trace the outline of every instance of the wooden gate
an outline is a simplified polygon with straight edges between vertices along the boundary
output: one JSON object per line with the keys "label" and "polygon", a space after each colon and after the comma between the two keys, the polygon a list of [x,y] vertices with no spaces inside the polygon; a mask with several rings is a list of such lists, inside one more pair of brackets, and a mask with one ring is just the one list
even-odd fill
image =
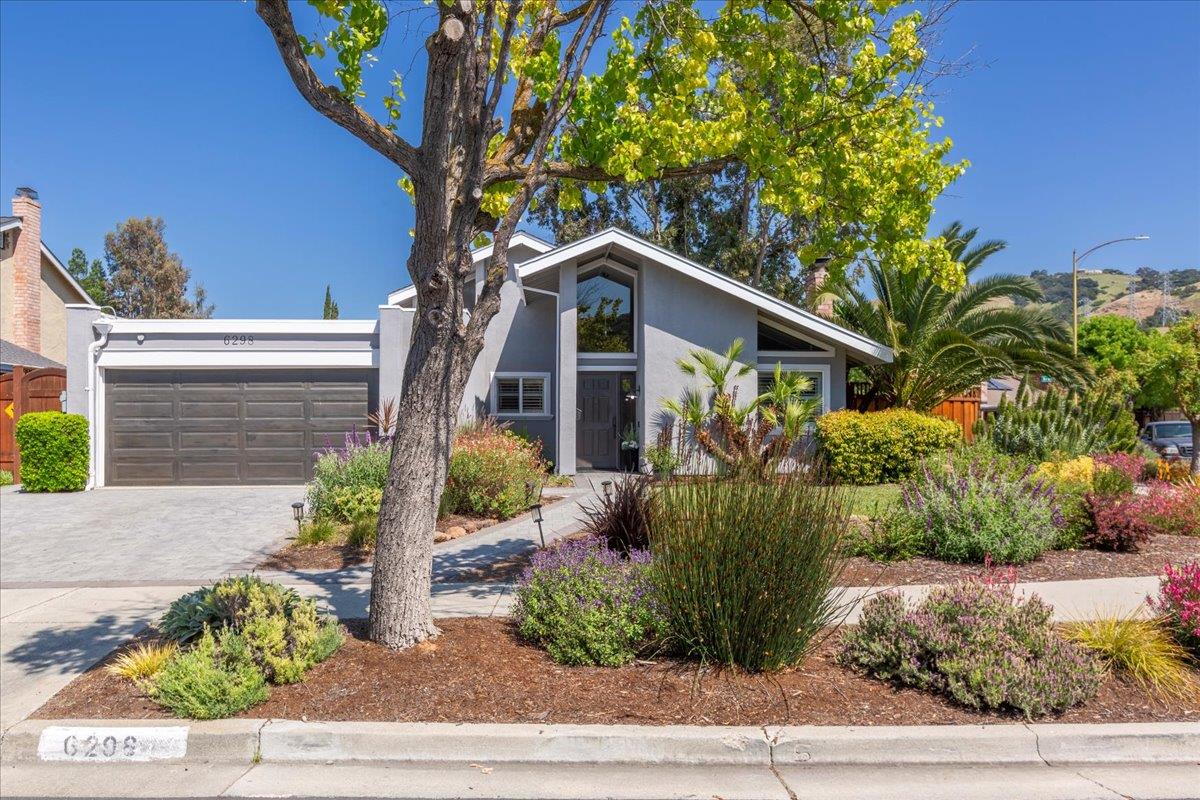
{"label": "wooden gate", "polygon": [[[973,426],[981,415],[982,392],[980,387],[975,387],[960,395],[949,398],[931,410],[931,414],[949,419],[957,423],[962,429],[966,441],[973,441]],[[889,407],[884,403],[874,399],[869,401],[864,398],[866,386],[848,382],[847,391],[847,408],[856,408],[861,411],[879,411]]]}
{"label": "wooden gate", "polygon": [[61,368],[30,369],[20,366],[15,366],[12,373],[0,375],[0,470],[12,471],[15,481],[19,482],[20,458],[15,442],[15,424],[22,414],[29,412],[62,410],[61,394],[66,388],[66,371]]}

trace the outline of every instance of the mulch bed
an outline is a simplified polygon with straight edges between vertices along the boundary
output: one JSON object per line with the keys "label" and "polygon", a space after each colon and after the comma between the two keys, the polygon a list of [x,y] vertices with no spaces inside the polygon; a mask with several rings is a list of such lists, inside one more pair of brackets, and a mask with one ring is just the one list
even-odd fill
{"label": "mulch bed", "polygon": [[[1016,567],[1018,580],[1028,582],[1159,575],[1165,563],[1200,558],[1200,537],[1160,534],[1141,546],[1138,552],[1118,553],[1086,549],[1065,551],[1050,551],[1028,564]],[[980,565],[948,563],[924,557],[888,564],[874,562],[862,557],[851,558],[839,583],[849,586],[883,586],[950,582],[981,573]]]}
{"label": "mulch bed", "polygon": [[[268,557],[258,565],[257,569],[282,571],[301,570],[328,570],[341,569],[373,563],[373,549],[352,547],[344,543],[328,542],[323,544],[303,545],[290,543]],[[503,521],[495,518],[456,515],[437,520],[436,526],[435,543],[450,541],[479,532]],[[543,509],[560,501],[564,496],[547,496],[542,497]],[[515,569],[514,576],[519,574],[524,565],[524,560]]]}
{"label": "mulch bed", "polygon": [[[245,712],[244,717],[316,720],[429,721],[443,722],[755,725],[778,724],[854,725],[1020,723],[1019,716],[974,712],[918,690],[897,688],[856,674],[834,664],[835,643],[828,638],[799,669],[767,677],[670,660],[642,662],[619,668],[560,667],[539,649],[520,643],[507,619],[442,619],[442,636],[399,654],[365,641],[365,621],[357,620],[346,623],[351,637],[337,654],[312,670],[302,684],[274,688],[269,701]],[[76,679],[32,716],[36,718],[151,718],[167,716],[128,681],[110,676],[99,667]],[[1092,701],[1049,721],[1077,723],[1200,720],[1200,699],[1163,702],[1125,681],[1110,677]]]}

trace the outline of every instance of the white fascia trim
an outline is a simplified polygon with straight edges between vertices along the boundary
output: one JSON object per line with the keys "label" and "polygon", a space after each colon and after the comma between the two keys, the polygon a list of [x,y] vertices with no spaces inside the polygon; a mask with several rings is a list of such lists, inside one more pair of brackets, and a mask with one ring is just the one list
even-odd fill
{"label": "white fascia trim", "polygon": [[526,277],[569,260],[580,258],[596,248],[617,244],[645,258],[652,260],[777,315],[794,324],[799,325],[844,346],[855,353],[883,363],[889,363],[894,359],[891,349],[881,344],[714,271],[637,237],[615,228],[609,228],[593,235],[535,257],[523,263],[518,270],[520,277]]}
{"label": "white fascia trim", "polygon": [[[505,419],[550,419],[555,416],[549,409],[550,380],[553,374],[546,372],[501,371],[503,372],[490,372],[489,389],[489,406],[492,416]],[[534,413],[506,412],[498,412],[498,397],[497,382],[498,378],[537,378],[542,379],[543,394],[542,403],[543,411]]]}
{"label": "white fascia trim", "polygon": [[578,359],[610,359],[623,362],[631,361],[635,361],[639,358],[637,353],[616,353],[594,352],[582,352],[577,354]]}
{"label": "white fascia trim", "polygon": [[378,331],[378,320],[304,320],[224,319],[143,320],[120,319],[113,321],[112,334],[160,333],[186,334],[190,333],[269,334],[296,334],[323,335],[343,334],[372,335]]}
{"label": "white fascia trim", "polygon": [[634,361],[627,364],[622,363],[603,365],[595,365],[583,364],[576,367],[576,372],[604,372],[620,374],[635,373],[637,364]]}
{"label": "white fascia trim", "polygon": [[[554,245],[530,234],[518,230],[510,239],[510,247],[514,245],[523,245],[541,254],[554,250]],[[395,305],[403,301],[415,297],[416,293],[415,287],[411,285],[389,293],[387,299],[389,305]],[[473,263],[477,263],[492,256],[494,249],[494,244],[490,243],[484,246],[471,251]]]}
{"label": "white fascia trim", "polygon": [[97,361],[98,366],[104,368],[165,369],[230,368],[378,368],[378,350],[271,351],[267,350],[252,351],[248,349],[231,352],[221,350],[209,351],[180,351],[176,350],[144,351],[104,350]]}
{"label": "white fascia trim", "polygon": [[13,218],[3,222],[0,226],[0,232],[7,231],[13,229],[20,228],[22,225],[22,220],[19,218]]}
{"label": "white fascia trim", "polygon": [[[781,363],[782,372],[816,372],[822,375],[821,385],[822,405],[823,413],[831,411],[830,404],[831,400],[830,381],[831,368],[829,364],[791,364]],[[761,363],[756,370],[760,373],[774,373],[776,364],[766,365]]]}

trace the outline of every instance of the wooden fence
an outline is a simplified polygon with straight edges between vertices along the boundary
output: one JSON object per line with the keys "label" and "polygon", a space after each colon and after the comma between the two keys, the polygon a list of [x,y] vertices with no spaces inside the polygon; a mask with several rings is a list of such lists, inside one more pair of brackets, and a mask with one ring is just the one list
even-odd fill
{"label": "wooden fence", "polygon": [[11,373],[0,375],[0,470],[12,471],[15,481],[20,481],[20,457],[15,442],[15,425],[20,416],[27,412],[62,410],[60,395],[66,388],[66,372],[61,368],[29,369],[16,365]]}
{"label": "wooden fence", "polygon": [[[982,393],[981,388],[977,387],[962,394],[949,398],[934,408],[931,413],[954,421],[962,428],[966,441],[973,441],[973,426],[981,415]],[[865,411],[877,411],[889,407],[879,400],[866,400],[864,396],[866,385],[851,383],[847,385],[847,407]]]}

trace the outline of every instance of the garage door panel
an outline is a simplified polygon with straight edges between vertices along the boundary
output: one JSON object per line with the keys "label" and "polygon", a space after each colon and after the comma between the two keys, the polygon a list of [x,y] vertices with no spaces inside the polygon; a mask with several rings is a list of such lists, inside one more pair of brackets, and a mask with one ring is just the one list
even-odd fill
{"label": "garage door panel", "polygon": [[208,450],[239,450],[241,436],[236,430],[206,431],[197,431],[191,430],[179,432],[179,448],[186,451],[197,452]]}
{"label": "garage door panel", "polygon": [[169,431],[118,431],[111,435],[114,446],[128,450],[136,450],[140,451],[155,450],[163,451],[169,454],[174,448],[174,434]]}
{"label": "garage door panel", "polygon": [[308,432],[303,430],[293,431],[249,431],[245,433],[246,449],[265,448],[304,449],[307,445]]}
{"label": "garage door panel", "polygon": [[288,402],[278,401],[260,401],[248,399],[245,404],[245,414],[248,419],[304,419],[304,403],[302,399]]}
{"label": "garage door panel", "polygon": [[180,478],[181,482],[206,483],[242,483],[242,474],[241,463],[238,459],[225,461],[185,461],[180,464]]}
{"label": "garage door panel", "polygon": [[227,370],[142,372],[110,369],[106,375],[106,481],[114,485],[260,483],[300,483],[310,478],[314,452],[328,446],[341,447],[347,430],[364,430],[372,390],[370,373],[363,371],[313,370],[263,371]]}
{"label": "garage door panel", "polygon": [[164,419],[169,420],[174,417],[174,403],[170,401],[117,397],[112,403],[115,414],[122,418],[131,420],[140,419]]}

